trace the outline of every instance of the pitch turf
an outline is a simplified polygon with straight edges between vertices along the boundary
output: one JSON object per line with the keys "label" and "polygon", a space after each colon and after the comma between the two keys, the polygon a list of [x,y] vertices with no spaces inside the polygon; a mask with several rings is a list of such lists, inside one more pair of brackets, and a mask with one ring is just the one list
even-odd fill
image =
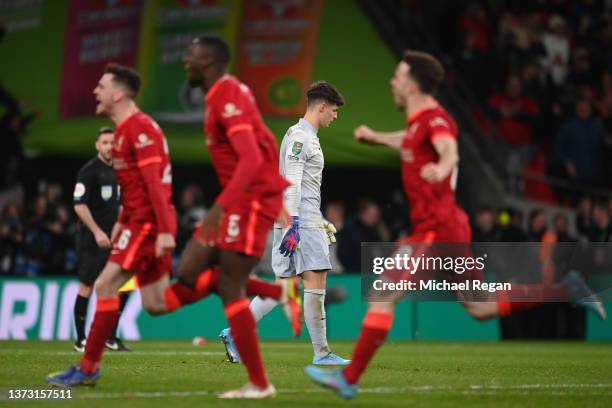
{"label": "pitch turf", "polygon": [[[612,407],[612,346],[608,344],[580,343],[486,343],[405,342],[385,344],[362,381],[360,395],[349,404],[353,407],[430,406],[443,407],[481,406],[498,408],[507,406],[534,407]],[[56,402],[68,407],[145,407],[276,406],[283,407],[306,406],[319,407],[348,406],[335,395],[312,384],[302,371],[311,356],[310,345],[303,342],[264,342],[262,348],[269,376],[279,391],[277,398],[263,401],[221,401],[216,398],[216,392],[241,386],[246,380],[243,366],[227,364],[222,346],[215,339],[204,346],[193,346],[187,341],[146,341],[129,343],[135,351],[131,353],[106,353],[102,369],[102,379],[95,388],[75,388],[73,400]],[[68,342],[11,342],[0,342],[0,405],[7,402],[8,389],[48,389],[43,377],[50,371],[62,370],[79,358]],[[334,351],[348,357],[353,342],[333,343]],[[24,402],[14,405],[22,407],[50,402]]]}

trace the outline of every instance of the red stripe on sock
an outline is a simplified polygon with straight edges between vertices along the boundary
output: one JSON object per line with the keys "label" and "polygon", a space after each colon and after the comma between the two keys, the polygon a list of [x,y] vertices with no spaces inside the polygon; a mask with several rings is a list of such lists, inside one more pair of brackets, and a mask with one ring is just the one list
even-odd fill
{"label": "red stripe on sock", "polygon": [[261,357],[256,332],[256,324],[252,314],[249,308],[249,303],[247,298],[241,298],[225,306],[225,310],[234,342],[248,373],[249,381],[253,384],[264,389],[268,386],[268,382]]}
{"label": "red stripe on sock", "polygon": [[392,313],[378,312],[368,312],[364,320],[361,332],[352,356],[352,362],[346,368],[343,373],[346,380],[349,384],[356,384],[363,373],[379,347],[383,344],[392,325],[393,317]]}
{"label": "red stripe on sock", "polygon": [[97,306],[93,322],[88,336],[84,355],[81,361],[81,369],[87,373],[91,373],[96,370],[101,360],[104,349],[105,342],[113,332],[118,321],[119,305],[119,297],[107,299],[98,299]]}
{"label": "red stripe on sock", "polygon": [[264,298],[270,298],[278,301],[281,297],[282,293],[282,289],[281,285],[276,284],[258,279],[253,278],[249,278],[247,282],[246,289],[246,293],[248,297],[255,296],[260,296]]}
{"label": "red stripe on sock", "polygon": [[368,312],[365,317],[363,323],[363,327],[382,330],[390,330],[393,322],[393,316],[391,313],[383,312]]}
{"label": "red stripe on sock", "polygon": [[249,309],[249,303],[248,299],[244,298],[240,298],[230,303],[225,306],[225,313],[228,320],[230,319],[238,313],[245,309]]}
{"label": "red stripe on sock", "polygon": [[164,295],[164,301],[166,308],[167,312],[171,312],[176,310],[182,306],[182,304],[172,286],[170,286],[165,290]]}
{"label": "red stripe on sock", "polygon": [[211,268],[203,271],[198,277],[196,283],[196,290],[200,292],[204,292],[208,293],[213,292],[217,292],[218,278],[218,268]]}
{"label": "red stripe on sock", "polygon": [[104,312],[118,310],[120,305],[120,301],[119,297],[113,297],[115,298],[98,299],[96,305],[96,311]]}

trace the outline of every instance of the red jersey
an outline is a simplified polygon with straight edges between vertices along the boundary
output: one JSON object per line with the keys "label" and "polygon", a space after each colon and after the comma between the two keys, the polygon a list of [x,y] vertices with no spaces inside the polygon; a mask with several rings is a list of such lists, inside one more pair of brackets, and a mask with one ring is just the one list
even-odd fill
{"label": "red jersey", "polygon": [[[120,219],[121,224],[153,222],[157,231],[166,232],[174,232],[176,228],[174,208],[172,204],[172,171],[170,162],[168,144],[161,128],[152,118],[141,112],[137,112],[126,119],[117,126],[114,137],[112,153],[113,157],[113,164],[121,190],[123,208]],[[154,201],[154,193],[160,193],[161,203]],[[163,214],[157,214],[156,205],[163,209]],[[147,181],[152,176],[153,184]],[[160,180],[161,184],[156,184],[155,180]],[[158,166],[148,166],[152,164],[158,164]],[[157,174],[149,174],[154,170]]]}
{"label": "red jersey", "polygon": [[[204,130],[206,143],[211,155],[211,159],[219,180],[222,189],[226,188],[236,168],[239,157],[229,140],[233,135],[243,131],[252,131],[255,136],[257,145],[263,158],[263,163],[258,169],[256,174],[248,187],[248,192],[260,195],[272,195],[282,192],[289,183],[279,175],[278,152],[276,141],[272,133],[265,124],[250,89],[236,78],[227,74],[216,82],[206,95],[206,105]],[[234,198],[223,197],[226,203]]]}
{"label": "red jersey", "polygon": [[456,215],[455,188],[457,173],[456,167],[447,178],[437,183],[429,183],[420,176],[421,169],[425,164],[438,162],[439,157],[432,142],[439,136],[449,136],[456,139],[458,132],[456,124],[450,115],[442,107],[438,106],[419,111],[410,116],[407,121],[406,133],[403,140],[401,150],[403,186],[409,203],[413,232],[434,229]]}

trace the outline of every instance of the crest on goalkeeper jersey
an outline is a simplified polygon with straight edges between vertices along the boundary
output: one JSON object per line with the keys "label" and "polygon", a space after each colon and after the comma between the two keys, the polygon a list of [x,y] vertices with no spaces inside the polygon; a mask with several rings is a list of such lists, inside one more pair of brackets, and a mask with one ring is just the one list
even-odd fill
{"label": "crest on goalkeeper jersey", "polygon": [[303,144],[303,143],[295,141],[292,147],[292,151],[293,155],[298,155],[302,152]]}

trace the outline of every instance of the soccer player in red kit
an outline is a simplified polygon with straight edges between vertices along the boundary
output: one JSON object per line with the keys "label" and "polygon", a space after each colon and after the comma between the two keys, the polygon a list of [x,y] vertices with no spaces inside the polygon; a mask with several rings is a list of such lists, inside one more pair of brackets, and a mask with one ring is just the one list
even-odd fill
{"label": "soccer player in red kit", "polygon": [[[117,124],[112,149],[113,164],[121,190],[123,207],[119,219],[112,232],[111,239],[113,246],[109,259],[95,283],[97,302],[95,317],[87,339],[84,356],[78,366],[74,366],[63,372],[50,374],[45,378],[50,384],[61,386],[94,385],[99,378],[99,367],[106,340],[114,328],[117,320],[119,304],[118,291],[132,276],[136,275],[144,308],[152,314],[157,315],[171,312],[184,305],[192,303],[217,290],[218,281],[216,269],[199,270],[187,279],[178,273],[178,281],[170,286],[169,277],[172,269],[170,252],[175,248],[176,217],[171,198],[172,192],[172,172],[167,142],[162,130],[153,119],[139,110],[134,100],[140,88],[140,76],[132,69],[114,64],[109,64],[94,91],[98,103],[96,113],[110,118]],[[250,280],[248,294],[258,294],[283,301],[283,287],[262,281]]]}
{"label": "soccer player in red kit", "polygon": [[234,341],[248,373],[249,381],[244,387],[221,394],[220,398],[264,398],[276,394],[275,389],[266,376],[258,345],[255,321],[249,308],[249,302],[245,295],[245,287],[249,274],[263,253],[267,236],[274,222],[283,211],[283,191],[289,183],[279,175],[278,151],[275,138],[264,122],[249,88],[227,72],[230,56],[229,47],[222,39],[212,36],[204,36],[195,39],[186,53],[184,61],[187,78],[191,85],[200,87],[205,93],[205,140],[222,189],[199,229],[187,245],[178,267],[178,274],[183,276],[196,275],[198,271],[218,265],[220,270],[219,279],[219,290]]}
{"label": "soccer player in red kit", "polygon": [[[407,51],[397,66],[390,83],[395,103],[398,108],[406,112],[407,121],[405,130],[394,132],[377,132],[364,125],[355,130],[355,138],[360,142],[385,145],[400,151],[402,162],[402,180],[410,211],[412,234],[404,240],[407,244],[448,243],[470,243],[471,232],[467,217],[463,210],[456,205],[454,192],[459,158],[457,142],[458,131],[457,126],[452,118],[433,96],[444,76],[443,66],[432,56],[423,52]],[[383,343],[392,325],[395,302],[404,294],[397,290],[379,301],[371,301],[353,355],[351,364],[342,370],[326,370],[311,366],[306,368],[306,374],[319,384],[332,389],[347,400],[356,396],[358,381],[377,350]],[[535,307],[538,302],[519,302],[507,301],[513,297],[501,291],[482,302],[461,300],[468,314],[480,320],[507,315],[513,312]],[[565,283],[582,294],[577,299],[590,296],[592,302],[583,305],[596,311],[601,317],[605,317],[605,309],[580,278],[573,275]],[[559,286],[547,288],[555,298],[568,297],[568,288]],[[539,285],[512,285],[526,292],[542,293],[543,287]],[[475,279],[483,280],[481,276],[472,275]]]}

